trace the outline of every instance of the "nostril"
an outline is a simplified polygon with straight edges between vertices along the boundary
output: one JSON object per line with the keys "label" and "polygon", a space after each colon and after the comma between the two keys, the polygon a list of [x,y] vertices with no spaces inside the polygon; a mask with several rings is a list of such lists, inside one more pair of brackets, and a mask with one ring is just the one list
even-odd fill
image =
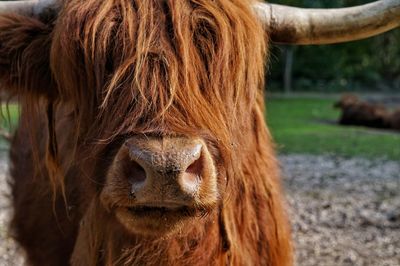
{"label": "nostril", "polygon": [[202,165],[204,164],[203,160],[203,156],[200,156],[200,157],[190,164],[183,174],[181,180],[183,187],[189,192],[193,192],[197,191],[197,188],[200,183],[203,170],[204,166]]}
{"label": "nostril", "polygon": [[201,175],[200,174],[203,167],[203,160],[201,155],[200,158],[199,158],[192,163],[186,170],[185,172],[189,174],[197,175]]}
{"label": "nostril", "polygon": [[142,166],[138,163],[134,161],[132,161],[127,165],[125,167],[125,173],[130,183],[133,185],[144,182],[146,179],[146,173]]}

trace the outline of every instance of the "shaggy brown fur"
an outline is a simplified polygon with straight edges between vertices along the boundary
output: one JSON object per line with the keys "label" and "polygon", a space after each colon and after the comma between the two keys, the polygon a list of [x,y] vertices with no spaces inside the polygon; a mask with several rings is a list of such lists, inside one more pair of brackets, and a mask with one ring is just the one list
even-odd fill
{"label": "shaggy brown fur", "polygon": [[389,117],[390,115],[388,111],[384,106],[370,103],[362,101],[356,96],[351,94],[345,94],[334,106],[342,110],[341,116],[338,122],[343,125],[357,125],[370,127],[377,128],[390,128]]}
{"label": "shaggy brown fur", "polygon": [[[66,2],[57,20],[45,22],[16,15],[0,15],[0,79],[11,92],[19,95],[22,105],[21,125],[14,139],[11,152],[14,202],[15,213],[12,225],[17,239],[27,252],[28,261],[34,265],[82,265],[292,265],[292,257],[290,231],[282,202],[278,169],[269,134],[264,121],[263,82],[266,45],[263,30],[250,9],[251,0],[146,0],[81,1],[73,0]],[[202,138],[212,153],[217,167],[221,199],[218,207],[206,216],[194,219],[173,235],[157,238],[128,233],[116,220],[113,212],[104,207],[99,198],[112,159],[124,140],[133,134],[166,135],[179,135]]]}
{"label": "shaggy brown fur", "polygon": [[390,127],[395,130],[400,131],[400,109],[395,109],[390,115]]}

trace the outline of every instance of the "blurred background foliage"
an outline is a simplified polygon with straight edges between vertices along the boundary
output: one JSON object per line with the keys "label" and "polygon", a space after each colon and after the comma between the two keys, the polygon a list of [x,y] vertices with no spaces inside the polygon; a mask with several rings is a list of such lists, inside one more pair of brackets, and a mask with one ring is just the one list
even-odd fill
{"label": "blurred background foliage", "polygon": [[[353,42],[340,44],[316,46],[301,46],[273,45],[270,56],[269,70],[266,74],[268,81],[268,91],[314,91],[329,92],[358,91],[388,92],[400,90],[400,30],[397,29],[375,37]],[[299,7],[316,8],[331,8],[346,7],[369,3],[374,0],[270,0],[271,3],[290,5]]]}
{"label": "blurred background foliage", "polygon": [[[269,67],[266,73],[267,83],[267,114],[266,118],[277,147],[278,153],[290,153],[325,154],[353,157],[352,156],[371,158],[375,157],[386,158],[396,160],[400,159],[400,132],[380,130],[357,126],[344,127],[337,124],[341,112],[337,109],[333,109],[333,104],[339,98],[341,93],[348,92],[355,93],[365,100],[372,97],[391,99],[398,104],[387,108],[400,108],[400,28],[371,38],[347,43],[326,45],[302,46],[279,45],[273,44],[270,50]],[[334,8],[347,7],[369,3],[375,0],[272,0],[268,2],[307,8]]]}

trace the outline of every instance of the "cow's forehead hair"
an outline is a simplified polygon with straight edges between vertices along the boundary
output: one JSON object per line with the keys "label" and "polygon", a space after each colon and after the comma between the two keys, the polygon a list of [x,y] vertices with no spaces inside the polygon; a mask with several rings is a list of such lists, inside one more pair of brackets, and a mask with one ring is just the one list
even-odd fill
{"label": "cow's forehead hair", "polygon": [[230,132],[248,120],[248,116],[263,84],[263,64],[266,49],[261,25],[255,20],[250,9],[250,1],[236,0],[167,0],[163,1],[155,0],[123,0],[109,1],[89,0],[85,1],[74,0],[67,2],[59,18],[54,34],[52,68],[61,94],[79,106],[81,119],[88,119],[96,126],[96,130],[107,128],[113,135],[128,128],[138,129],[142,126],[154,126],[161,130],[168,126],[172,131],[205,128],[224,139],[231,139]]}

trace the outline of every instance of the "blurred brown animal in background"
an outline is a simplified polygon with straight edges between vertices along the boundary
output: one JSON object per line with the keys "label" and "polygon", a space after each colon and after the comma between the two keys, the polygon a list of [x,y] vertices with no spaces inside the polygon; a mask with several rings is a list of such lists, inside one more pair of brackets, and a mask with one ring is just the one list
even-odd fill
{"label": "blurred brown animal in background", "polygon": [[400,131],[400,108],[395,110],[390,114],[389,122],[390,124],[390,128]]}
{"label": "blurred brown animal in background", "polygon": [[373,104],[360,100],[356,95],[350,94],[344,94],[339,101],[334,104],[334,107],[341,109],[342,112],[338,122],[343,125],[354,125],[371,127],[376,128],[390,128],[389,117],[390,115],[388,111],[383,105]]}

